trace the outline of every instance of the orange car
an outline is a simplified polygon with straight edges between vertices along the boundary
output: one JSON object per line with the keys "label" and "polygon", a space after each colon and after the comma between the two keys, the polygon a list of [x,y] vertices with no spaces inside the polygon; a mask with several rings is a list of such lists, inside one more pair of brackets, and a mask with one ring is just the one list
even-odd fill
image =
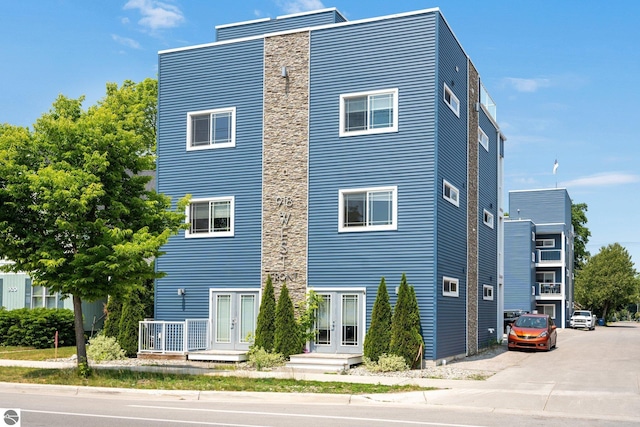
{"label": "orange car", "polygon": [[548,351],[552,348],[556,348],[557,338],[556,326],[551,318],[545,314],[523,314],[514,322],[508,335],[508,349],[522,349],[543,350]]}

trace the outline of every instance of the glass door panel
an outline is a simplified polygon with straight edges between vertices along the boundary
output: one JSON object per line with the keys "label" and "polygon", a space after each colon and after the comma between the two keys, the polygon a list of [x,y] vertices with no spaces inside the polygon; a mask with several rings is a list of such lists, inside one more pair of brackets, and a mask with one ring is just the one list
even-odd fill
{"label": "glass door panel", "polygon": [[316,339],[315,341],[316,345],[331,345],[331,327],[332,323],[331,318],[331,295],[320,295],[321,299],[316,315]]}
{"label": "glass door panel", "polygon": [[231,295],[227,294],[216,295],[216,328],[215,341],[218,343],[231,343],[231,331],[232,327],[231,312]]}
{"label": "glass door panel", "polygon": [[358,326],[360,317],[358,295],[350,294],[343,294],[342,297],[341,336],[341,346],[355,346],[359,345],[358,332],[359,328]]}
{"label": "glass door panel", "polygon": [[247,344],[251,342],[255,334],[257,305],[256,303],[257,295],[240,295],[240,331],[239,342]]}

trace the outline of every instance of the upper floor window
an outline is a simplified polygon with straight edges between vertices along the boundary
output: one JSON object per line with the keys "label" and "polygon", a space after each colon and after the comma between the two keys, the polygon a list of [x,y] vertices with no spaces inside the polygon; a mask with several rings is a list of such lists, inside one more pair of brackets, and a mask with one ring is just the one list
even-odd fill
{"label": "upper floor window", "polygon": [[489,139],[487,134],[480,128],[478,128],[478,141],[481,146],[487,151],[489,151]]}
{"label": "upper floor window", "polygon": [[444,276],[443,281],[442,292],[443,296],[458,297],[459,295],[459,280],[457,279]]}
{"label": "upper floor window", "polygon": [[459,206],[459,190],[446,180],[443,180],[443,197],[450,202],[456,206]]}
{"label": "upper floor window", "polygon": [[494,287],[490,285],[483,285],[483,300],[494,300]]}
{"label": "upper floor window", "polygon": [[451,89],[444,83],[444,101],[449,107],[456,115],[456,116],[460,117],[460,102]]}
{"label": "upper floor window", "polygon": [[536,239],[535,242],[536,248],[552,248],[556,245],[554,239]]}
{"label": "upper floor window", "polygon": [[368,92],[346,94],[340,95],[340,127],[339,136],[346,136],[390,132],[396,132],[398,129],[398,89],[383,90]]}
{"label": "upper floor window", "polygon": [[381,187],[374,188],[343,190],[339,190],[339,231],[360,231],[393,230],[397,230],[397,187]]}
{"label": "upper floor window", "polygon": [[483,209],[483,220],[484,224],[493,229],[494,227],[494,215],[485,209],[484,211]]}
{"label": "upper floor window", "polygon": [[235,116],[236,108],[229,108],[190,112],[187,115],[187,150],[198,150],[202,149],[232,147],[235,146]]}
{"label": "upper floor window", "polygon": [[221,237],[234,235],[234,197],[226,197],[224,198],[200,199],[194,199],[187,208],[186,217],[190,226],[186,233],[186,237]]}

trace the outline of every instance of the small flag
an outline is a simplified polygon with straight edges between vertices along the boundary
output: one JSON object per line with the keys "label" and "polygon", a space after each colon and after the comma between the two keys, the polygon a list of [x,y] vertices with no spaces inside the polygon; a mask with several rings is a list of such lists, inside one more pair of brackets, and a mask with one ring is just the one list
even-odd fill
{"label": "small flag", "polygon": [[556,174],[558,167],[558,162],[556,158],[553,168],[553,174]]}

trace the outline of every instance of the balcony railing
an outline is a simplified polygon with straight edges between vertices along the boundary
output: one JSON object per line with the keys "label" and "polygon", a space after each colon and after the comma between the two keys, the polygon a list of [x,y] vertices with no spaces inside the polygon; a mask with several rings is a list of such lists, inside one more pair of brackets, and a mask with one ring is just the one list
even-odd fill
{"label": "balcony railing", "polygon": [[562,251],[559,249],[550,249],[546,250],[537,250],[537,262],[541,264],[544,263],[560,263],[562,260]]}
{"label": "balcony railing", "polygon": [[497,122],[497,106],[489,94],[485,87],[481,83],[480,88],[480,102],[484,105],[491,116]]}
{"label": "balcony railing", "polygon": [[538,295],[542,296],[561,295],[562,293],[562,283],[537,283],[538,287]]}
{"label": "balcony railing", "polygon": [[183,354],[189,351],[207,349],[207,345],[210,335],[210,323],[209,319],[187,319],[184,321],[143,321],[139,322],[139,342],[138,351],[142,353],[176,353]]}

